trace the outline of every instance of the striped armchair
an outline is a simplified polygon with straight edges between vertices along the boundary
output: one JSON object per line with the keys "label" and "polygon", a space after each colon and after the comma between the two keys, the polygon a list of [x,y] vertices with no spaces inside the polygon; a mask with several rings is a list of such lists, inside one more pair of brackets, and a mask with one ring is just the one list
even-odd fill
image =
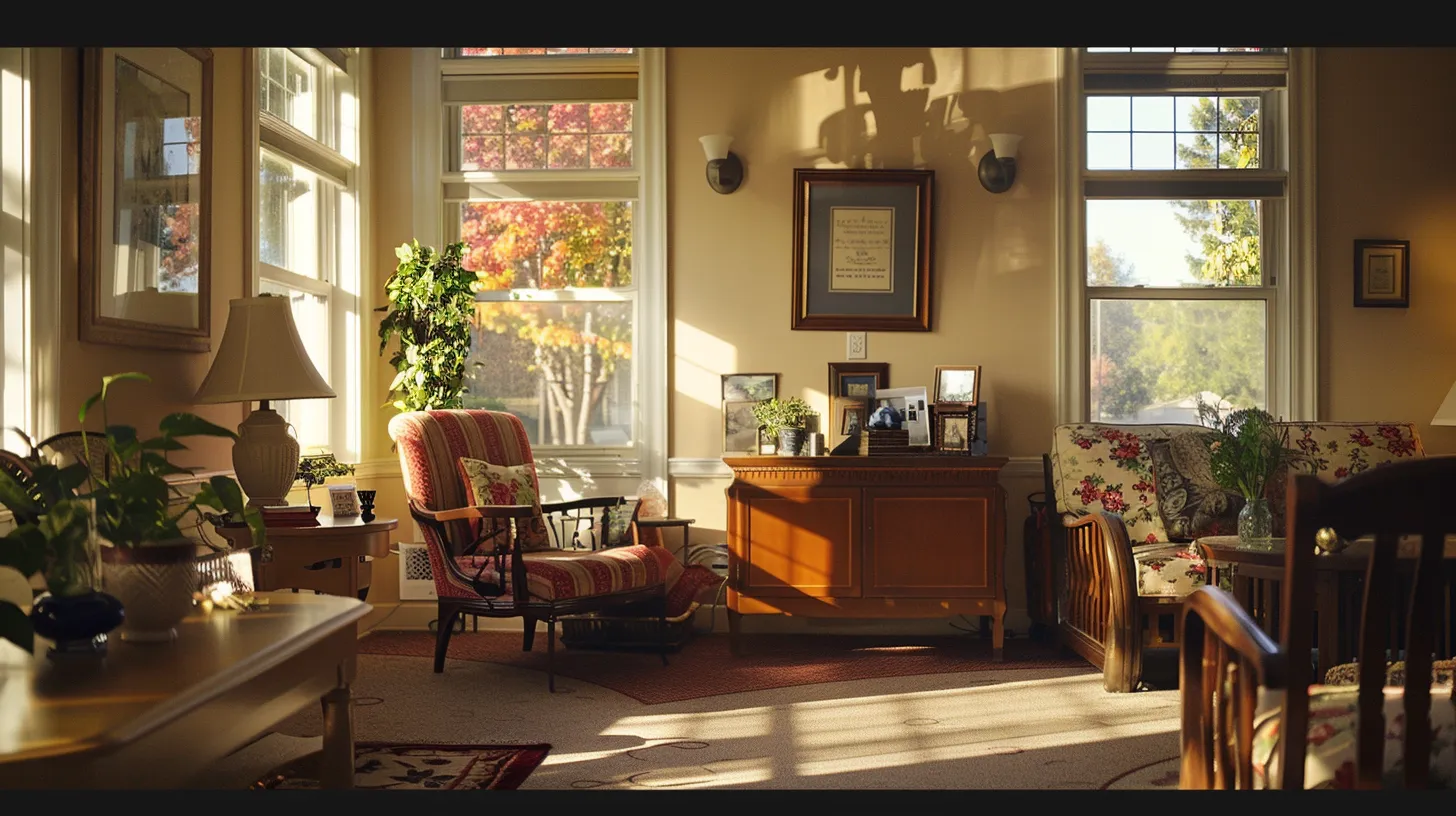
{"label": "striped armchair", "polygon": [[523,532],[559,514],[609,514],[626,506],[624,497],[596,497],[557,503],[471,505],[459,462],[463,458],[482,460],[496,466],[528,466],[533,496],[540,496],[531,449],[523,424],[513,414],[481,410],[437,410],[400,413],[390,421],[388,431],[397,448],[412,516],[420,526],[428,552],[438,596],[439,614],[434,670],[441,673],[455,622],[463,614],[487,617],[522,617],[524,625],[523,651],[531,651],[538,620],[547,623],[548,688],[554,692],[555,629],[558,618],[639,602],[654,605],[662,638],[662,662],[667,664],[667,618],[670,588],[679,583],[684,567],[666,547],[638,543],[600,548],[594,535],[589,543],[554,540],[545,548],[523,548]]}

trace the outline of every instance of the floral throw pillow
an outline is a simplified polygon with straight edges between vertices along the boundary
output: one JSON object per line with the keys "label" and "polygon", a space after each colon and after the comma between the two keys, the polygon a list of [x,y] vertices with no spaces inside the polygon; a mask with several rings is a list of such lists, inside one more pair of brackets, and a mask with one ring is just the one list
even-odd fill
{"label": "floral throw pillow", "polygon": [[1147,443],[1152,462],[1158,510],[1170,541],[1191,541],[1204,536],[1237,534],[1237,516],[1244,503],[1241,496],[1220,486],[1211,473],[1208,434],[1190,433],[1162,440],[1152,440]]}
{"label": "floral throw pillow", "polygon": [[[461,457],[457,462],[465,488],[467,502],[472,506],[533,505],[537,512],[528,520],[516,520],[521,549],[526,551],[550,549],[551,543],[537,495],[534,465],[530,463],[513,466],[496,465],[483,460]],[[506,525],[504,520],[484,519],[485,524]]]}
{"label": "floral throw pillow", "polygon": [[627,546],[634,543],[631,531],[632,524],[639,512],[641,501],[634,499],[627,499],[624,504],[614,507],[606,508],[597,522],[597,530],[602,546],[609,547]]}

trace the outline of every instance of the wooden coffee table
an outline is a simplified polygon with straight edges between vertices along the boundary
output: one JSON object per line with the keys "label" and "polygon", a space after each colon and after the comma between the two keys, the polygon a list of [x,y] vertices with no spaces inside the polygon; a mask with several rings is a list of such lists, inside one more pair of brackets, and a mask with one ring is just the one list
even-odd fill
{"label": "wooden coffee table", "polygon": [[[1360,619],[1361,590],[1373,541],[1362,539],[1350,543],[1347,549],[1337,553],[1322,553],[1314,559],[1314,574],[1316,622],[1317,678],[1321,682],[1329,668],[1355,659],[1358,652],[1357,623]],[[1205,558],[1209,586],[1221,586],[1226,579],[1240,604],[1274,640],[1279,640],[1281,593],[1285,572],[1285,538],[1272,538],[1248,544],[1241,543],[1237,536],[1216,536],[1197,539],[1195,545]],[[1408,573],[1418,549],[1418,541],[1401,541],[1400,555]],[[1448,538],[1445,551],[1447,572],[1456,572],[1456,538]],[[1452,627],[1447,626],[1438,645],[1443,657],[1452,655]]]}
{"label": "wooden coffee table", "polygon": [[37,637],[36,658],[0,642],[0,788],[174,788],[306,706],[324,704],[323,750],[318,756],[318,777],[323,787],[350,788],[355,764],[349,688],[356,672],[357,623],[371,608],[357,599],[323,595],[269,596],[267,607],[245,611],[217,611],[191,616],[178,626],[178,638],[170,643],[133,644],[111,637],[107,656],[46,658],[48,643]]}

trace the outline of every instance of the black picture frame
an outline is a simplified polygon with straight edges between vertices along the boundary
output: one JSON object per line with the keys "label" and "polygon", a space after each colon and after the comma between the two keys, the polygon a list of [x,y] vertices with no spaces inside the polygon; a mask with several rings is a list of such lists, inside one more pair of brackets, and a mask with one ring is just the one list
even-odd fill
{"label": "black picture frame", "polygon": [[792,330],[889,331],[931,331],[934,170],[848,169],[798,169],[794,176],[794,224],[792,312]]}
{"label": "black picture frame", "polygon": [[1357,239],[1354,243],[1354,307],[1407,308],[1410,302],[1410,270],[1409,266],[1410,244],[1409,240],[1383,239]]}

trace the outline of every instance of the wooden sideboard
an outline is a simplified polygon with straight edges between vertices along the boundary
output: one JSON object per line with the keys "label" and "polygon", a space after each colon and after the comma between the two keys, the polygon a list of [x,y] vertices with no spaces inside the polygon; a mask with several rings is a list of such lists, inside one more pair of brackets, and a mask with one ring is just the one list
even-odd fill
{"label": "wooden sideboard", "polygon": [[738,653],[742,614],[785,614],[816,618],[925,618],[979,615],[992,617],[995,658],[1002,656],[1006,599],[1004,572],[1006,497],[998,479],[1005,457],[928,455],[901,456],[725,457],[735,477],[726,491],[729,558],[727,605],[732,649]]}

